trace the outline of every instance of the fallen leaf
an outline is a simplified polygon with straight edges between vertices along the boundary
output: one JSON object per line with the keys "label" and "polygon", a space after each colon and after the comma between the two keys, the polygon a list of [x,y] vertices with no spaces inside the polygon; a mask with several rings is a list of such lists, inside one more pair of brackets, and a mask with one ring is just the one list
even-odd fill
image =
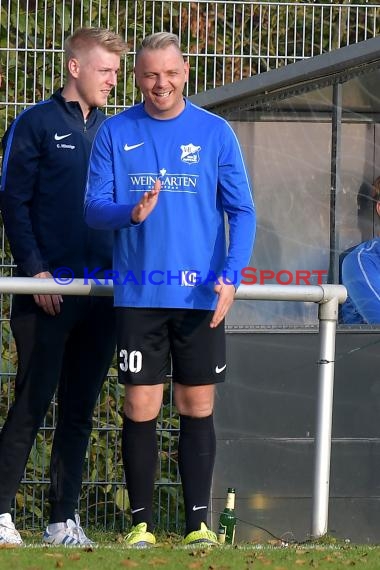
{"label": "fallen leaf", "polygon": [[280,539],[271,539],[267,541],[268,544],[272,546],[281,546],[283,545],[283,541]]}
{"label": "fallen leaf", "polygon": [[271,565],[272,564],[272,560],[269,559],[265,556],[261,554],[257,556],[257,560],[258,560],[265,566]]}
{"label": "fallen leaf", "polygon": [[131,568],[133,567],[137,567],[138,565],[138,563],[134,561],[129,559],[126,559],[121,561],[121,565],[127,567]]}
{"label": "fallen leaf", "polygon": [[79,560],[81,559],[81,555],[78,553],[73,553],[68,556],[69,559],[74,561]]}
{"label": "fallen leaf", "polygon": [[207,556],[208,556],[209,552],[205,550],[194,550],[190,552],[190,556],[196,557],[203,558]]}

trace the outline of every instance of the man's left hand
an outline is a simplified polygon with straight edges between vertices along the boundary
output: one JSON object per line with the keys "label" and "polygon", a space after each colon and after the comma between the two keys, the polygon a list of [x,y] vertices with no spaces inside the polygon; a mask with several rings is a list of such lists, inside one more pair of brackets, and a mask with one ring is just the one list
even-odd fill
{"label": "man's left hand", "polygon": [[218,300],[216,308],[214,314],[210,323],[210,328],[216,328],[220,324],[227,314],[234,300],[235,292],[235,288],[233,284],[229,284],[224,282],[220,277],[217,283],[214,288],[215,293],[218,295]]}

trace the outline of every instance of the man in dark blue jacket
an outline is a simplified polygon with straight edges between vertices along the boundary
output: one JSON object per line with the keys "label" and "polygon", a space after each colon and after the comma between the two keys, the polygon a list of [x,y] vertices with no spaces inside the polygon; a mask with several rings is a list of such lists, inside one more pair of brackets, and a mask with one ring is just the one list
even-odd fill
{"label": "man in dark blue jacket", "polygon": [[[93,138],[105,115],[97,108],[104,106],[115,84],[121,55],[126,52],[126,44],[118,34],[99,28],[80,28],[65,41],[67,76],[66,84],[48,99],[23,111],[10,126],[3,140],[4,153],[0,199],[5,229],[17,268],[17,275],[42,278],[79,277],[100,267],[98,275],[111,266],[112,232],[90,230],[83,221],[83,201],[88,162]],[[81,487],[83,465],[92,425],[92,412],[115,349],[114,318],[111,298],[35,294],[14,296],[11,317],[11,327],[16,342],[18,361],[14,401],[0,435],[0,544],[21,544],[22,540],[11,518],[11,503],[17,491],[35,437],[58,386],[58,415],[50,463],[50,520],[44,535],[45,543],[75,546],[91,543],[80,526],[79,516],[75,512]]]}

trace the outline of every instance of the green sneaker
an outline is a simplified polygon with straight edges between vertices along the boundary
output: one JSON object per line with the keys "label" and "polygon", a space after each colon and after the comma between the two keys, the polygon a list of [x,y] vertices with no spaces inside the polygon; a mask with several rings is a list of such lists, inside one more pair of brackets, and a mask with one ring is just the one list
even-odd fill
{"label": "green sneaker", "polygon": [[186,535],[184,539],[184,545],[190,546],[194,546],[198,545],[203,546],[213,546],[218,544],[217,537],[215,533],[207,528],[206,524],[202,522],[200,530],[193,531]]}
{"label": "green sneaker", "polygon": [[156,545],[156,540],[155,536],[151,533],[147,531],[147,523],[140,523],[133,527],[132,527],[131,531],[125,536],[124,540],[126,545],[135,548],[147,548]]}

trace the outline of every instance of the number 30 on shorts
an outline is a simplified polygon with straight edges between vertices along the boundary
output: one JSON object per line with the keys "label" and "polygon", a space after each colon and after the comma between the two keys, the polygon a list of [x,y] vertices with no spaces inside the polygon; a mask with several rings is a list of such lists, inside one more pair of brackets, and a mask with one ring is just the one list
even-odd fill
{"label": "number 30 on shorts", "polygon": [[142,367],[142,352],[134,350],[129,353],[126,349],[120,349],[119,356],[121,360],[119,364],[121,371],[125,372],[129,371],[133,373],[137,373],[141,371]]}

